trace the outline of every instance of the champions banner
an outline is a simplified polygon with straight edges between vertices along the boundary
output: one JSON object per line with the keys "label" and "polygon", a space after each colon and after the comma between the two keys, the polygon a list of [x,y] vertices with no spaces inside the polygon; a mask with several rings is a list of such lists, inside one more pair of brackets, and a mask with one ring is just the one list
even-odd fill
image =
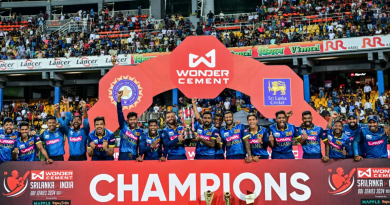
{"label": "champions banner", "polygon": [[231,192],[232,205],[245,204],[245,195],[247,190],[254,192],[256,197],[254,204],[316,204],[320,205],[337,204],[390,204],[390,162],[386,159],[365,159],[360,162],[354,162],[351,158],[323,163],[319,160],[262,160],[248,164],[241,160],[220,160],[168,161],[164,162],[154,161],[146,161],[141,163],[133,161],[119,162],[55,162],[51,165],[47,165],[43,162],[5,162],[0,167],[0,178],[2,182],[0,186],[0,204],[12,205],[17,204],[29,205],[44,204],[160,204],[204,204],[204,192],[209,190],[215,193],[212,205],[224,205],[223,192]]}

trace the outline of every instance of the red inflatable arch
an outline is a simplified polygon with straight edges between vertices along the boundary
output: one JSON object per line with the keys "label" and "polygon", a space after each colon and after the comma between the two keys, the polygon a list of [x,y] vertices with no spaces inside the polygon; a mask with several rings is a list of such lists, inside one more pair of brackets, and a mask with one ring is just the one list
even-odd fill
{"label": "red inflatable arch", "polygon": [[292,110],[294,113],[289,122],[296,125],[302,124],[301,113],[306,110],[310,110],[313,115],[313,123],[324,128],[327,122],[313,109],[304,101],[303,82],[301,78],[287,66],[268,66],[251,58],[231,54],[228,49],[214,37],[210,36],[187,37],[171,54],[169,54],[148,60],[136,66],[115,66],[99,81],[99,101],[89,110],[90,124],[93,129],[93,119],[98,116],[104,116],[106,120],[106,127],[111,130],[115,130],[119,127],[116,108],[116,94],[118,90],[124,90],[124,95],[122,99],[123,111],[126,116],[129,111],[137,112],[140,116],[152,103],[154,95],[176,88],[189,98],[195,97],[202,99],[216,98],[225,88],[233,89],[251,96],[251,102],[266,118],[275,118],[275,112],[279,110]]}

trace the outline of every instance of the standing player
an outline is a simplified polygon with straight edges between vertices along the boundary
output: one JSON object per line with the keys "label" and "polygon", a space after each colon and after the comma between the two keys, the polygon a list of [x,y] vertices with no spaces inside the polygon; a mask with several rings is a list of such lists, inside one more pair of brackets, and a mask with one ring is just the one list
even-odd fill
{"label": "standing player", "polygon": [[[221,138],[219,135],[219,133],[216,134],[215,152],[214,159],[225,159],[224,155],[225,151],[225,145],[221,142]],[[223,118],[222,114],[218,113],[217,112],[214,116],[213,122],[212,126],[216,128],[219,131],[223,122]],[[193,98],[192,101],[193,108],[197,122],[196,120],[195,125],[199,124],[203,124],[203,121],[196,107],[197,98]],[[236,121],[237,124],[239,124],[239,121]]]}
{"label": "standing player", "polygon": [[[39,136],[41,140],[41,141],[45,142],[46,146],[45,148],[49,158],[55,161],[64,161],[64,159],[63,155],[65,154],[64,147],[65,140],[64,139],[64,132],[55,126],[57,126],[57,119],[52,116],[48,116],[47,119],[48,130],[46,130],[42,133]],[[59,104],[56,104],[55,106],[54,104],[55,112],[59,113]]]}
{"label": "standing player", "polygon": [[220,134],[223,142],[226,147],[226,159],[245,159],[246,157],[246,149],[245,149],[243,140],[246,138],[250,138],[243,124],[233,124],[234,119],[233,114],[232,112],[228,111],[226,111],[224,117],[224,121],[225,119],[226,126],[220,129]]}
{"label": "standing player", "polygon": [[[356,135],[357,137],[359,130],[363,127],[359,124],[358,123],[358,119],[357,115],[353,112],[349,112],[347,116],[347,124],[343,124],[343,133],[348,137],[349,137],[351,143],[347,145],[346,144],[347,156],[348,158],[352,158],[354,157],[353,150],[353,143],[352,143],[355,137]],[[331,129],[332,125],[332,121],[338,117],[338,115],[335,111],[331,116],[327,126],[328,129]],[[362,143],[358,148],[359,153],[360,157],[365,155],[364,150],[363,153],[364,147]]]}
{"label": "standing player", "polygon": [[329,157],[333,159],[342,159],[346,158],[347,154],[346,147],[350,144],[350,140],[347,136],[343,134],[343,124],[341,120],[335,120],[333,124],[333,129],[328,130],[330,129],[324,131],[322,135],[327,136],[330,146]]}
{"label": "standing player", "polygon": [[195,159],[214,159],[215,151],[215,143],[216,139],[219,134],[219,132],[217,128],[212,127],[212,116],[211,112],[207,111],[203,114],[202,122],[203,124],[196,127],[195,129],[196,133],[196,137],[193,141],[197,142],[196,149],[195,154],[196,152]]}
{"label": "standing player", "polygon": [[89,135],[88,139],[87,140],[88,148],[87,152],[90,158],[91,157],[92,157],[92,161],[105,160],[114,160],[113,153],[114,155],[115,139],[114,133],[109,130],[105,128],[105,122],[104,117],[97,117],[94,119],[94,123],[95,129]]}
{"label": "standing player", "polygon": [[[162,136],[161,131],[158,130],[158,124],[157,120],[153,119],[152,119],[148,121],[148,133],[141,134],[139,147],[140,151],[140,157],[142,160],[142,155],[144,155],[144,160],[155,160],[166,161],[166,149],[161,136]],[[164,148],[164,153],[163,150],[163,146]]]}
{"label": "standing player", "polygon": [[248,163],[250,163],[249,158],[250,153],[251,153],[251,157],[253,161],[258,162],[260,158],[261,159],[268,159],[269,157],[268,150],[267,152],[268,143],[273,143],[273,141],[269,142],[268,132],[267,128],[257,125],[258,121],[257,115],[253,113],[251,113],[247,116],[247,120],[249,125],[249,138],[244,138],[245,145],[249,144],[250,146],[249,151],[247,147],[248,158],[246,159]]}
{"label": "standing player", "polygon": [[21,122],[19,125],[19,131],[21,136],[15,142],[13,146],[12,157],[15,161],[38,161],[36,153],[36,150],[38,150],[42,153],[46,160],[46,163],[49,164],[53,163],[53,160],[49,158],[45,150],[42,145],[41,141],[39,137],[35,135],[35,131],[31,131],[31,136],[29,136],[29,124],[26,122]]}
{"label": "standing player", "polygon": [[138,118],[137,113],[133,112],[129,112],[127,115],[127,122],[125,121],[122,109],[121,98],[123,94],[123,91],[118,91],[117,100],[117,110],[118,120],[120,127],[120,131],[122,132],[120,141],[119,158],[118,160],[142,160],[142,157],[138,158],[138,146],[139,138],[144,131],[138,127],[137,128]]}
{"label": "standing player", "polygon": [[178,126],[177,124],[176,117],[174,112],[167,112],[166,117],[167,125],[163,130],[162,136],[164,145],[168,150],[168,159],[171,160],[185,160],[187,159],[186,152],[183,142],[184,142],[184,131],[182,126]]}
{"label": "standing player", "polygon": [[12,151],[13,145],[16,140],[20,135],[21,134],[17,131],[13,131],[14,125],[14,121],[10,118],[5,118],[3,121],[3,129],[0,130],[0,166],[3,162],[7,161],[11,161],[12,159]]}
{"label": "standing player", "polygon": [[[69,126],[69,122],[71,119],[71,115],[69,107],[69,101],[65,101],[66,107],[66,117],[64,121],[60,116],[57,111],[57,117],[60,124],[60,130],[66,133],[69,145],[69,153],[70,155],[68,161],[82,161],[87,160],[86,155],[86,150],[88,134],[90,133],[90,128],[88,118],[86,102],[81,100],[80,104],[83,109],[83,115],[84,119],[82,122],[82,117],[79,115],[75,115],[72,121],[73,128]],[[83,128],[80,126],[83,125]]]}
{"label": "standing player", "polygon": [[[317,126],[312,123],[312,115],[310,111],[304,111],[302,114],[302,119],[303,123],[302,123],[301,127],[296,127],[296,132],[302,134],[296,137],[297,141],[302,145],[303,153],[303,159],[322,159],[324,163],[329,161],[329,143],[326,135],[323,135],[323,129]],[[321,142],[322,140],[325,145],[325,156],[322,156],[321,149]]]}
{"label": "standing player", "polygon": [[272,149],[271,159],[295,159],[294,155],[292,151],[292,143],[293,137],[299,136],[299,133],[295,131],[294,125],[288,123],[288,118],[293,115],[292,111],[288,111],[287,114],[283,110],[276,112],[276,118],[275,121],[277,122],[269,127],[270,130],[269,141],[274,141],[269,144]]}
{"label": "standing player", "polygon": [[378,122],[379,120],[377,116],[371,115],[367,118],[368,124],[368,128],[366,127],[361,128],[358,134],[355,138],[353,142],[354,156],[354,161],[359,161],[363,159],[363,157],[359,155],[359,149],[358,151],[359,144],[363,144],[366,154],[365,158],[388,158],[387,145],[387,138],[390,134],[389,127],[387,126],[384,128],[378,126]]}

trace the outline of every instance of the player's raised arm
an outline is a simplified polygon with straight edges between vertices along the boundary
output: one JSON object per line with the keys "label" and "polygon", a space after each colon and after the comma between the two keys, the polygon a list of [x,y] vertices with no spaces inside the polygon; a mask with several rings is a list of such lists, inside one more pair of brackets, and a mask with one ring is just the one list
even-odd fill
{"label": "player's raised arm", "polygon": [[126,123],[123,113],[122,108],[121,102],[121,98],[123,94],[123,91],[118,91],[117,98],[117,110],[118,120],[120,128],[121,131],[124,127]]}
{"label": "player's raised arm", "polygon": [[333,123],[334,120],[338,117],[338,113],[336,112],[332,113],[332,114],[329,120],[327,125],[327,129],[332,129]]}
{"label": "player's raised arm", "polygon": [[200,123],[198,124],[202,124],[203,121],[202,120],[200,113],[199,114],[196,104],[197,100],[198,99],[194,97],[193,99],[192,97],[192,105],[195,115],[196,120]]}
{"label": "player's raised arm", "polygon": [[287,124],[289,119],[293,114],[293,112],[294,111],[290,110],[286,112],[286,122]]}

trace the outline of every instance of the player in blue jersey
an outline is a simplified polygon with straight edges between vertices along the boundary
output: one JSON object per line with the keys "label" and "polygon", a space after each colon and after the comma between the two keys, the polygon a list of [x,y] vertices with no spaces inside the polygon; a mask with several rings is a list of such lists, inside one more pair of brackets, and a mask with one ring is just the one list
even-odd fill
{"label": "player in blue jersey", "polygon": [[105,160],[114,160],[113,153],[114,155],[115,142],[115,138],[114,133],[109,130],[105,128],[105,122],[104,117],[97,117],[94,119],[94,123],[95,129],[89,135],[88,139],[87,140],[88,148],[87,152],[90,157],[92,157],[92,161]]}
{"label": "player in blue jersey", "polygon": [[[312,115],[310,111],[304,111],[302,114],[302,119],[303,123],[300,127],[296,127],[296,132],[302,135],[296,137],[297,141],[302,145],[303,153],[303,159],[322,159],[323,162],[329,162],[329,145],[327,137],[323,135],[323,129],[317,126],[312,123]],[[321,140],[325,146],[325,156],[322,156],[321,149]]]}
{"label": "player in blue jersey", "polygon": [[122,133],[121,136],[120,143],[119,156],[118,160],[135,160],[142,161],[142,157],[138,157],[138,148],[139,138],[143,132],[143,130],[137,126],[138,121],[138,117],[137,113],[133,112],[129,112],[127,115],[127,122],[125,120],[122,109],[122,105],[121,101],[122,99],[123,91],[118,91],[117,100],[117,110],[118,120],[120,128],[119,128]]}
{"label": "player in blue jersey", "polygon": [[165,146],[163,143],[162,136],[162,131],[158,130],[158,124],[157,120],[153,119],[152,119],[148,121],[148,133],[145,133],[141,135],[139,142],[140,156],[144,155],[144,160],[155,160],[166,161],[166,156],[167,154]]}
{"label": "player in blue jersey", "polygon": [[296,133],[294,125],[288,123],[288,118],[293,115],[292,111],[286,112],[282,110],[275,113],[276,119],[275,119],[276,123],[270,126],[269,129],[270,131],[269,140],[274,142],[269,144],[272,149],[271,159],[295,159],[294,155],[292,151],[292,144],[293,138],[298,136],[301,134],[297,132]]}
{"label": "player in blue jersey", "polygon": [[12,151],[13,145],[16,140],[20,135],[18,131],[13,131],[14,125],[14,121],[10,118],[5,118],[3,121],[3,129],[0,130],[0,164],[6,161],[11,161],[12,159]]}
{"label": "player in blue jersey", "polygon": [[[80,104],[83,109],[83,115],[84,121],[80,115],[74,115],[72,122],[73,127],[68,125],[71,120],[71,115],[69,107],[69,100],[64,98],[63,101],[66,106],[66,116],[65,120],[61,118],[59,112],[57,112],[57,118],[60,125],[60,130],[62,130],[67,136],[69,147],[69,153],[70,155],[68,161],[82,161],[87,160],[86,155],[87,139],[90,132],[86,102],[80,100]],[[83,125],[83,128],[80,127]]]}
{"label": "player in blue jersey", "polygon": [[184,131],[182,126],[178,126],[177,123],[176,117],[174,112],[167,112],[166,117],[166,121],[167,125],[163,130],[162,134],[163,142],[168,151],[168,159],[171,160],[185,160],[187,159],[186,152],[184,145]]}
{"label": "player in blue jersey", "polygon": [[[65,154],[64,145],[65,141],[64,138],[64,134],[63,130],[56,127],[57,125],[57,119],[52,116],[48,116],[47,119],[48,130],[46,130],[42,133],[39,136],[42,142],[45,142],[45,149],[48,155],[52,160],[57,161],[64,161],[64,159],[63,155]],[[56,113],[60,112],[59,109],[59,104],[55,104],[57,105],[54,105],[55,111]]]}
{"label": "player in blue jersey", "polygon": [[[225,155],[224,157],[225,151],[225,146],[222,141],[218,133],[216,140],[215,148],[215,152],[214,159],[225,159]],[[217,113],[214,115],[213,124],[212,126],[219,130],[221,129],[221,126],[223,122],[223,118],[222,114],[218,113]],[[203,121],[200,114],[197,109],[196,106],[197,99],[195,98],[192,99],[193,109],[195,114],[196,122],[199,124],[203,124]],[[236,124],[239,124],[239,121],[236,121]]]}
{"label": "player in blue jersey", "polygon": [[226,126],[220,129],[220,135],[223,143],[226,147],[226,159],[245,159],[246,157],[246,149],[243,141],[245,138],[249,138],[249,136],[243,124],[239,124],[233,123],[234,121],[233,113],[229,111],[226,111],[224,117],[224,121],[225,119]]}
{"label": "player in blue jersey", "polygon": [[[352,158],[354,157],[353,150],[353,143],[352,143],[354,139],[358,134],[358,133],[362,126],[358,123],[358,118],[355,112],[349,112],[347,116],[347,124],[343,124],[343,133],[348,137],[349,137],[351,143],[347,145],[346,144],[347,158]],[[337,118],[339,116],[338,115],[335,111],[330,118],[328,122],[327,128],[330,129],[332,128],[332,124],[333,120]],[[358,148],[360,157],[365,155],[364,150],[364,146],[361,144]]]}
{"label": "player in blue jersey", "polygon": [[195,153],[196,153],[195,158],[196,159],[214,159],[215,151],[216,138],[219,136],[219,131],[216,127],[212,127],[212,116],[211,112],[207,111],[205,112],[204,112],[202,120],[203,124],[196,127],[195,130],[196,134],[196,138],[192,141],[197,142]]}
{"label": "player in blue jersey", "polygon": [[354,155],[354,161],[360,161],[364,158],[359,155],[359,149],[358,151],[359,144],[363,144],[365,148],[366,158],[388,158],[387,147],[387,138],[390,134],[389,127],[385,126],[386,128],[378,127],[379,120],[377,116],[371,115],[367,118],[368,126],[361,128],[358,134],[354,139],[353,143]]}
{"label": "player in blue jersey", "polygon": [[20,122],[19,127],[20,137],[16,140],[13,146],[12,157],[15,161],[38,161],[36,154],[36,150],[38,150],[42,153],[46,160],[46,163],[49,164],[53,163],[53,160],[49,158],[45,150],[42,145],[42,143],[39,137],[35,135],[35,131],[31,131],[31,135],[29,135],[29,124],[26,122]]}
{"label": "player in blue jersey", "polygon": [[246,159],[246,162],[251,162],[252,160],[258,163],[259,159],[268,159],[269,155],[267,149],[269,141],[268,132],[267,128],[257,125],[258,121],[257,115],[253,113],[250,113],[247,117],[247,121],[249,125],[249,137],[244,139],[245,145],[248,146],[249,144],[249,149],[247,146],[246,148],[248,156]]}
{"label": "player in blue jersey", "polygon": [[333,124],[333,129],[328,129],[323,132],[323,136],[328,138],[328,141],[330,146],[329,157],[332,159],[342,159],[346,158],[347,154],[346,147],[347,146],[351,143],[349,137],[348,137],[344,134],[343,133],[343,124],[341,120],[335,120]]}

